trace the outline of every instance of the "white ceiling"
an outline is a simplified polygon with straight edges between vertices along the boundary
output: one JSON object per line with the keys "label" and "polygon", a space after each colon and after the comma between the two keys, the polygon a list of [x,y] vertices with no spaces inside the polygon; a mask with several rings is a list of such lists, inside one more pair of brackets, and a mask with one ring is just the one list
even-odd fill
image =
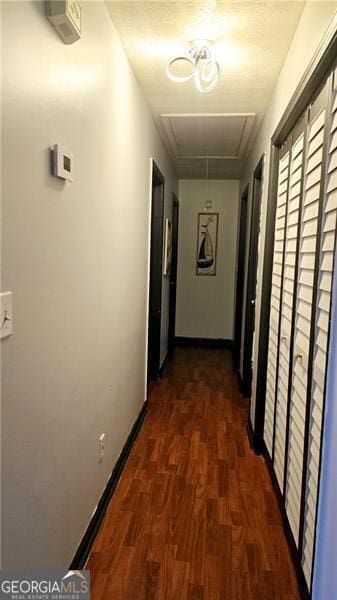
{"label": "white ceiling", "polygon": [[[168,2],[160,0],[152,1],[106,0],[110,14],[140,85],[149,105],[162,138],[170,154],[179,178],[197,178],[206,176],[206,156],[215,157],[209,159],[209,178],[238,178],[268,105],[280,70],[285,58],[305,2],[277,0],[243,2],[239,0],[227,1],[211,0],[186,2],[179,0]],[[216,45],[217,55],[223,70],[221,82],[213,92],[201,94],[195,89],[193,80],[182,84],[168,80],[165,70],[168,61],[179,54],[188,42],[197,38],[211,39]]]}

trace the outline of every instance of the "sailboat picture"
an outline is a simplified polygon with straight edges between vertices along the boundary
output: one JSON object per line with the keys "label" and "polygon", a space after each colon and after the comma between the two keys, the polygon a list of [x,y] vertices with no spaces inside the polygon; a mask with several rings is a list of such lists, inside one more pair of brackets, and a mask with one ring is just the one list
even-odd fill
{"label": "sailboat picture", "polygon": [[219,213],[198,213],[197,251],[196,270],[196,275],[216,275],[216,269],[218,226],[218,221]]}

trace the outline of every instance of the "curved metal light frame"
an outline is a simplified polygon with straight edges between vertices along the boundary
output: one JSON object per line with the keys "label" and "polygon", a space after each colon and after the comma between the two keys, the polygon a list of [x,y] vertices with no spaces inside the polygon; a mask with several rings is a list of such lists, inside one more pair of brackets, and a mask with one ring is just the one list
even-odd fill
{"label": "curved metal light frame", "polygon": [[[168,63],[166,70],[168,77],[175,82],[183,83],[188,81],[194,77],[196,88],[203,93],[207,93],[213,90],[221,79],[221,67],[215,59],[213,49],[214,43],[208,40],[193,40],[189,45],[185,55],[177,56]],[[190,74],[183,76],[177,76],[172,73],[172,67],[179,61],[184,61],[190,64],[192,69]]]}

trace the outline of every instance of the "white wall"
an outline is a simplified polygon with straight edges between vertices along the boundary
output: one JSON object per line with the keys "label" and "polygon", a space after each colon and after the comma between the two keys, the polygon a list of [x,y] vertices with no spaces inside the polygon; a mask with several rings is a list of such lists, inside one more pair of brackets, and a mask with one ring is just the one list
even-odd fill
{"label": "white wall", "polygon": [[[68,566],[130,430],[144,402],[146,354],[150,195],[150,157],[154,157],[166,180],[166,209],[168,214],[176,181],[149,112],[113,27],[104,2],[82,2],[83,34],[80,41],[71,46],[64,45],[46,19],[44,1],[11,2],[3,2],[3,205],[2,209],[3,229],[2,291],[12,290],[14,295],[15,335],[2,342],[3,528],[3,568],[64,568]],[[65,184],[50,175],[48,147],[57,142],[64,144],[75,154],[75,183]],[[106,449],[103,464],[98,464],[98,436],[106,432]]]}
{"label": "white wall", "polygon": [[216,276],[196,276],[196,256],[198,212],[204,211],[206,187],[204,180],[181,180],[179,184],[179,219],[177,297],[176,322],[176,336],[189,337],[216,338],[233,339],[235,266],[236,258],[237,228],[239,197],[239,182],[235,180],[209,180],[207,198],[212,200],[212,210],[219,213],[219,223]]}
{"label": "white wall", "polygon": [[[262,197],[261,230],[259,254],[260,258],[258,266],[257,283],[256,318],[256,333],[254,341],[253,359],[258,347],[261,304],[261,290],[266,220],[269,172],[270,162],[270,140],[303,74],[320,42],[337,6],[337,2],[312,2],[308,1],[305,6],[294,37],[281,72],[270,104],[251,153],[245,167],[240,186],[240,193],[244,190],[248,182],[252,182],[254,171],[262,155],[265,154],[264,177]],[[253,378],[251,412],[251,419],[254,424],[255,406],[256,370],[253,371]],[[249,213],[251,206],[252,185],[250,186]],[[247,249],[246,264],[248,259],[249,243]],[[247,221],[250,222],[250,214]],[[243,312],[245,315],[245,306]]]}

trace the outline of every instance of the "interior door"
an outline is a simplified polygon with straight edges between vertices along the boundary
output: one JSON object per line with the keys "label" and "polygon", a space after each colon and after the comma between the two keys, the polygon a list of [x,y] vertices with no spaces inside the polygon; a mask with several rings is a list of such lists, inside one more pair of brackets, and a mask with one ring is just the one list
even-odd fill
{"label": "interior door", "polygon": [[258,251],[260,227],[261,201],[263,166],[263,159],[262,157],[254,174],[250,229],[250,236],[247,281],[247,287],[245,311],[245,322],[243,352],[242,389],[243,396],[250,398],[251,394],[252,374],[252,361],[253,339],[255,327],[255,309],[258,259]]}
{"label": "interior door", "polygon": [[172,221],[172,255],[171,264],[170,283],[169,306],[169,329],[168,340],[169,352],[173,351],[175,343],[175,330],[176,308],[177,271],[178,257],[178,238],[179,216],[179,202],[174,193],[173,196]]}
{"label": "interior door", "polygon": [[152,188],[151,225],[150,260],[150,278],[149,301],[148,336],[148,381],[157,379],[159,377],[160,365],[161,321],[162,287],[162,265],[163,243],[164,192],[164,178],[155,163],[153,161]]}
{"label": "interior door", "polygon": [[234,362],[234,367],[239,371],[241,356],[241,348],[242,328],[244,292],[245,268],[245,253],[246,247],[247,225],[248,186],[241,197],[240,220],[239,241],[237,275],[236,297],[235,316],[235,323],[234,346],[233,352]]}

